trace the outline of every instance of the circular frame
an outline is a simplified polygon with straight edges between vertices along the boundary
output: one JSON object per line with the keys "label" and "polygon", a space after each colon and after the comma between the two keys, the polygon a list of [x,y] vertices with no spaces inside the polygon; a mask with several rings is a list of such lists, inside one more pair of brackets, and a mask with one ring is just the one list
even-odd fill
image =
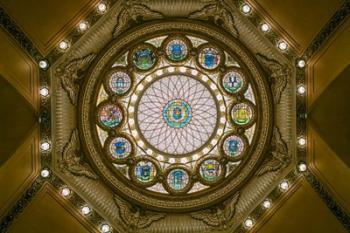
{"label": "circular frame", "polygon": [[[242,101],[237,101],[231,104],[227,113],[231,123],[233,125],[237,128],[242,128],[247,129],[249,128],[256,122],[257,118],[257,114],[256,112],[257,110],[254,104],[249,101],[250,100],[245,99]],[[235,123],[232,117],[232,111],[234,106],[240,104],[245,104],[249,106],[252,110],[252,117],[249,123],[242,125]]]}
{"label": "circular frame", "polygon": [[[181,164],[174,164],[170,166],[165,170],[164,175],[163,186],[167,192],[168,191],[170,194],[177,195],[181,195],[187,193],[192,187],[194,183],[193,180],[193,175],[191,171],[185,166]],[[180,169],[185,171],[188,175],[188,182],[185,187],[181,190],[175,190],[171,188],[167,181],[169,173],[172,171],[177,169]]]}
{"label": "circular frame", "polygon": [[[195,170],[195,174],[196,174],[198,178],[197,178],[199,182],[205,185],[211,186],[215,185],[219,182],[225,177],[226,173],[226,163],[223,163],[222,160],[224,159],[217,157],[205,157],[198,161],[197,162]],[[200,168],[203,163],[208,160],[214,160],[218,162],[220,164],[221,168],[221,173],[217,180],[213,181],[209,181],[204,179],[200,174]]]}
{"label": "circular frame", "polygon": [[[129,52],[128,57],[128,64],[133,67],[139,72],[142,73],[147,72],[156,67],[159,62],[159,59],[157,55],[158,53],[158,49],[153,45],[149,43],[144,42],[139,44]],[[155,59],[156,59],[154,63],[150,68],[146,69],[141,69],[135,65],[133,60],[133,56],[137,50],[139,50],[142,48],[147,48],[151,50],[156,57]]]}
{"label": "circular frame", "polygon": [[[96,108],[95,106],[95,116],[97,125],[101,128],[107,131],[111,130],[112,129],[118,129],[122,127],[125,123],[126,121],[127,115],[124,108],[118,102],[109,100],[104,100],[106,101],[102,101]],[[122,114],[122,119],[118,125],[113,127],[109,127],[103,124],[100,120],[98,114],[100,110],[103,106],[107,105],[109,104],[114,105],[118,107],[120,110]]]}
{"label": "circular frame", "polygon": [[[254,56],[239,41],[223,31],[211,26],[197,21],[181,20],[176,20],[176,24],[172,21],[153,22],[145,23],[138,27],[134,27],[110,43],[94,61],[85,79],[80,92],[79,105],[79,131],[83,149],[96,173],[114,190],[129,200],[158,211],[182,212],[196,210],[210,206],[223,200],[235,192],[243,185],[247,182],[250,175],[254,173],[262,161],[271,137],[273,112],[272,99],[270,91],[264,74]],[[215,40],[224,50],[234,54],[242,68],[249,71],[254,79],[250,81],[253,83],[252,87],[255,93],[258,93],[257,106],[256,112],[259,116],[256,127],[256,133],[260,137],[254,137],[250,149],[251,153],[249,157],[241,163],[240,167],[235,170],[236,175],[239,171],[239,176],[230,175],[230,179],[225,179],[215,187],[186,196],[179,197],[153,193],[148,190],[138,188],[136,185],[132,185],[125,179],[120,179],[108,166],[101,157],[102,149],[99,141],[97,137],[96,123],[94,111],[91,111],[91,105],[97,97],[98,93],[97,86],[101,84],[101,72],[105,69],[111,67],[112,61],[117,55],[125,53],[127,47],[133,46],[142,41],[169,33],[169,31],[206,38],[209,42]]]}
{"label": "circular frame", "polygon": [[[116,135],[110,136],[107,138],[104,144],[104,151],[107,158],[109,160],[113,163],[119,164],[123,164],[127,162],[129,158],[133,157],[135,153],[135,146],[133,141],[130,136],[124,133],[117,133]],[[123,159],[119,159],[113,158],[113,156],[110,152],[110,144],[116,137],[121,137],[127,139],[129,142],[131,146],[131,150],[130,154]]]}
{"label": "circular frame", "polygon": [[[219,86],[220,88],[226,95],[233,96],[233,97],[239,95],[239,94],[244,95],[249,85],[249,77],[246,77],[249,75],[246,75],[244,71],[237,67],[230,67],[226,69],[225,72],[221,73],[220,72],[219,81]],[[235,93],[228,92],[224,87],[223,84],[223,78],[224,78],[226,74],[230,73],[231,72],[236,72],[240,74],[244,82],[243,81],[243,85],[240,89],[240,90]]]}
{"label": "circular frame", "polygon": [[[104,80],[103,84],[106,91],[109,95],[124,96],[128,95],[132,90],[134,86],[134,78],[132,74],[130,73],[126,67],[116,67],[106,72],[104,76]],[[118,94],[116,93],[111,89],[109,84],[112,74],[116,72],[122,72],[126,74],[130,77],[130,86],[129,88],[126,92],[122,94]]]}
{"label": "circular frame", "polygon": [[[169,35],[162,43],[161,48],[164,53],[164,56],[169,63],[172,64],[182,64],[187,62],[191,56],[191,51],[193,50],[193,46],[191,42],[187,37],[180,34],[171,34],[173,35]],[[172,40],[176,40],[177,39],[183,41],[187,47],[187,55],[181,60],[177,61],[171,60],[168,56],[166,51],[166,47]]]}
{"label": "circular frame", "polygon": [[[159,182],[159,178],[158,178],[161,174],[161,170],[158,163],[153,159],[149,157],[146,158],[138,157],[132,164],[129,168],[129,175],[131,178],[138,186],[143,187],[150,187],[154,185],[158,182]],[[142,161],[144,161],[151,162],[155,167],[156,171],[156,175],[154,179],[152,181],[144,183],[144,182],[139,181],[137,177],[135,176],[134,171],[137,164]]]}
{"label": "circular frame", "polygon": [[[224,63],[225,63],[225,55],[223,51],[215,45],[214,45],[209,42],[210,43],[206,43],[202,44],[196,48],[196,52],[197,51],[195,59],[198,68],[199,67],[201,69],[206,71],[207,72],[212,72],[212,73],[216,72],[222,68]],[[220,61],[216,68],[210,69],[208,69],[202,66],[199,61],[199,56],[202,50],[206,48],[212,48],[216,49],[220,57]]]}
{"label": "circular frame", "polygon": [[[242,160],[247,154],[248,150],[249,152],[248,148],[250,147],[249,142],[245,135],[243,134],[238,134],[234,132],[229,132],[223,137],[219,143],[219,150],[221,155],[225,157],[228,161],[235,162]],[[239,156],[235,157],[234,158],[226,154],[223,147],[224,145],[225,140],[231,136],[236,136],[241,138],[245,146],[243,150]]]}

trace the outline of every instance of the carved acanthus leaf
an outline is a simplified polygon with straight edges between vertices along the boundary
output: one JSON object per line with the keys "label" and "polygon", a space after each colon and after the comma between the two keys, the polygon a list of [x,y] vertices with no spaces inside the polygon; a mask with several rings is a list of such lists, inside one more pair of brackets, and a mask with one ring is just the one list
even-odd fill
{"label": "carved acanthus leaf", "polygon": [[272,172],[280,170],[282,168],[286,167],[290,162],[290,158],[288,154],[288,147],[286,143],[283,139],[279,130],[276,126],[274,129],[273,136],[271,144],[271,148],[269,152],[270,156],[266,159],[261,167],[257,172],[255,175],[260,176],[268,172]]}
{"label": "carved acanthus leaf", "polygon": [[117,24],[115,27],[114,31],[113,36],[116,37],[122,33],[128,26],[131,20],[132,21],[137,22],[141,19],[142,20],[147,20],[158,19],[163,18],[163,14],[160,13],[151,9],[147,6],[141,3],[145,1],[135,0],[125,0],[122,4],[122,8],[120,12],[117,17]]}
{"label": "carved acanthus leaf", "polygon": [[239,34],[237,29],[235,26],[234,17],[232,13],[232,11],[229,6],[225,1],[226,0],[211,0],[209,1],[205,1],[206,5],[201,9],[190,14],[189,18],[193,19],[204,20],[208,20],[212,18],[213,19],[215,24],[221,26],[227,30],[233,35],[237,37],[238,37]]}
{"label": "carved acanthus leaf", "polygon": [[263,67],[263,68],[269,76],[268,80],[270,84],[273,95],[274,102],[275,104],[279,104],[281,99],[282,94],[286,87],[288,82],[288,77],[290,76],[291,72],[290,68],[286,65],[283,65],[276,61],[277,60],[270,59],[260,54],[256,55],[258,61],[260,62]]}
{"label": "carved acanthus leaf", "polygon": [[95,57],[97,55],[93,54],[88,54],[88,55],[82,58],[75,59],[70,61],[66,62],[58,68],[56,70],[56,74],[61,80],[61,82],[62,86],[66,92],[70,100],[73,105],[76,105],[77,101],[77,97],[79,92],[79,81],[83,76],[83,72],[87,69],[89,65]]}
{"label": "carved acanthus leaf", "polygon": [[62,156],[62,160],[58,162],[60,162],[60,167],[61,171],[65,173],[69,172],[74,175],[79,176],[85,176],[92,179],[98,179],[98,177],[91,171],[86,163],[83,163],[81,155],[80,147],[80,143],[77,129],[75,129],[72,133],[69,141],[65,146],[63,150]]}
{"label": "carved acanthus leaf", "polygon": [[161,219],[165,218],[166,214],[164,213],[159,213],[141,210],[139,207],[133,207],[125,201],[119,197],[120,196],[115,195],[114,200],[118,208],[118,216],[129,232],[134,232],[140,229],[143,229],[150,226],[152,223]]}
{"label": "carved acanthus leaf", "polygon": [[212,227],[214,227],[220,230],[223,230],[228,228],[233,217],[234,217],[236,204],[238,203],[239,198],[240,194],[238,193],[231,199],[230,199],[223,204],[223,207],[217,207],[196,212],[194,212],[190,214],[192,218],[199,220]]}

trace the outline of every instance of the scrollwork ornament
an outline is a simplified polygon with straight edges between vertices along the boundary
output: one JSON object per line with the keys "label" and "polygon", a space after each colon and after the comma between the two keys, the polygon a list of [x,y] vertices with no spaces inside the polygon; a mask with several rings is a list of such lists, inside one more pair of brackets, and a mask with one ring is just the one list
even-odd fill
{"label": "scrollwork ornament", "polygon": [[274,127],[273,137],[272,139],[271,146],[271,150],[268,152],[269,154],[268,158],[266,158],[260,169],[257,171],[256,175],[259,176],[269,172],[274,172],[279,170],[282,168],[286,167],[290,162],[290,158],[288,152],[288,147],[286,143],[283,139],[279,130],[277,127]]}
{"label": "scrollwork ornament", "polygon": [[69,141],[65,146],[63,150],[62,156],[62,160],[60,161],[60,165],[59,165],[62,172],[66,173],[68,172],[74,175],[79,176],[84,176],[93,179],[98,179],[98,178],[95,173],[92,172],[86,163],[83,162],[82,159],[80,147],[80,142],[77,129],[75,129],[72,133]]}
{"label": "scrollwork ornament", "polygon": [[275,105],[280,103],[282,94],[286,88],[288,83],[288,77],[289,77],[291,73],[291,69],[286,65],[280,63],[273,59],[270,59],[261,54],[256,54],[256,57],[259,62],[262,66],[265,71],[269,76],[268,81],[270,85],[273,96],[274,101]]}
{"label": "scrollwork ornament", "polygon": [[215,228],[219,230],[223,230],[227,229],[230,225],[235,213],[236,209],[236,205],[239,201],[240,193],[236,193],[233,198],[225,202],[222,206],[218,206],[213,208],[195,212],[191,213],[190,212],[191,217],[197,220],[199,220],[203,222],[207,225]]}
{"label": "scrollwork ornament", "polygon": [[66,92],[72,104],[75,105],[77,104],[77,100],[79,91],[79,82],[83,77],[83,72],[86,71],[89,65],[95,57],[97,55],[93,54],[88,54],[88,55],[82,58],[75,59],[65,63],[56,69],[56,76],[57,76],[61,79],[61,83],[63,88]]}
{"label": "scrollwork ornament", "polygon": [[166,217],[166,213],[158,213],[154,212],[146,211],[136,206],[132,206],[118,196],[116,194],[114,197],[114,201],[118,208],[118,219],[120,219],[125,226],[125,228],[129,232],[135,232],[141,229],[147,228],[148,227],[154,222],[162,219]]}
{"label": "scrollwork ornament", "polygon": [[117,24],[115,27],[114,31],[113,36],[116,37],[126,30],[130,22],[131,21],[135,22],[139,22],[141,20],[145,20],[158,19],[163,18],[163,17],[162,13],[155,11],[151,9],[147,6],[141,3],[144,1],[136,0],[130,0],[132,1],[125,0],[122,4],[122,9],[118,15],[117,18]]}
{"label": "scrollwork ornament", "polygon": [[232,11],[229,6],[226,2],[225,0],[205,0],[206,5],[201,9],[197,11],[191,13],[189,16],[190,19],[207,20],[213,19],[213,22],[217,25],[221,26],[231,33],[233,35],[237,37],[238,37],[239,33],[236,27],[235,26],[234,17],[232,13]]}

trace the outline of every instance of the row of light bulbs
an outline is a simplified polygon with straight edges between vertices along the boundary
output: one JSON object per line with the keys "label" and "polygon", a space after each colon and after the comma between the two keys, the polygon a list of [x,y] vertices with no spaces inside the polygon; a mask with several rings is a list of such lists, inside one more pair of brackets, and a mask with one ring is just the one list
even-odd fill
{"label": "row of light bulbs", "polygon": [[[108,6],[106,2],[102,1],[97,5],[96,10],[99,14],[103,14],[107,12]],[[83,20],[78,24],[77,30],[82,33],[86,31],[90,26],[88,21]],[[72,191],[67,186],[63,186],[60,190],[61,197],[68,198],[72,195]],[[58,45],[58,49],[63,52],[68,50],[70,46],[69,40],[62,40]],[[250,229],[254,226],[255,222],[254,218],[249,217],[244,220],[243,225],[245,229]],[[106,233],[112,232],[113,228],[107,223],[102,223],[99,228],[100,232]],[[81,214],[85,216],[89,216],[93,210],[87,205],[83,205],[80,209]],[[252,10],[251,6],[245,2],[241,8],[242,13],[246,15],[251,14]],[[290,186],[288,180],[283,180],[279,185],[279,189],[284,192],[288,190]],[[40,147],[42,151],[46,152],[51,149],[51,144],[48,141],[42,142]],[[288,44],[284,41],[278,41],[277,47],[282,51],[286,51],[288,48]],[[39,67],[44,70],[48,69],[49,65],[47,60],[44,59],[39,61]],[[40,95],[43,97],[49,97],[49,89],[46,87],[42,87],[40,90]],[[269,32],[271,28],[269,24],[265,23],[260,25],[261,31],[265,33]],[[262,202],[262,207],[265,209],[269,209],[272,205],[271,200],[267,199]],[[307,170],[307,166],[304,162],[300,162],[298,165],[299,172],[304,172]],[[44,178],[48,178],[50,175],[50,171],[45,167],[41,172],[41,176]],[[299,59],[296,64],[298,68],[304,68],[306,64],[306,61],[302,59]],[[298,94],[304,95],[306,91],[305,85],[300,85],[297,89]],[[298,145],[302,147],[306,145],[306,140],[303,136],[298,139]]]}

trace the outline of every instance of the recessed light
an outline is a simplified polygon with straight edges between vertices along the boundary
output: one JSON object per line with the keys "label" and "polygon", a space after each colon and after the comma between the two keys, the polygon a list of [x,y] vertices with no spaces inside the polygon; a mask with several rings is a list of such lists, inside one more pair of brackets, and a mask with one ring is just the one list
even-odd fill
{"label": "recessed light", "polygon": [[244,14],[249,14],[251,11],[252,10],[250,5],[246,3],[242,5],[241,9]]}
{"label": "recessed light", "polygon": [[90,207],[86,205],[85,205],[81,207],[81,213],[86,216],[90,214],[92,211]]}
{"label": "recessed light", "polygon": [[278,42],[278,48],[283,51],[287,50],[288,46],[288,45],[285,41],[282,41]]}
{"label": "recessed light", "polygon": [[40,146],[40,148],[44,151],[48,151],[50,148],[50,143],[46,142],[42,142]]}
{"label": "recessed light", "polygon": [[198,71],[196,70],[192,70],[191,73],[192,75],[196,76],[198,73]]}
{"label": "recessed light", "polygon": [[61,189],[60,194],[64,197],[66,198],[70,196],[71,195],[71,191],[68,187],[64,187],[62,188]]}
{"label": "recessed light", "polygon": [[101,14],[102,14],[106,13],[107,9],[107,4],[106,3],[102,1],[103,2],[100,2],[97,6],[97,12]]}
{"label": "recessed light", "polygon": [[265,200],[262,205],[263,205],[263,207],[267,209],[271,207],[271,201],[269,200]]}
{"label": "recessed light", "polygon": [[112,229],[110,225],[105,223],[103,224],[101,224],[100,229],[101,232],[103,233],[107,233],[111,232]]}
{"label": "recessed light", "polygon": [[300,85],[297,89],[298,93],[302,95],[306,92],[306,89],[304,85]]}
{"label": "recessed light", "polygon": [[300,162],[298,166],[298,170],[301,172],[305,172],[307,170],[307,166],[304,162]]}
{"label": "recessed light", "polygon": [[43,97],[47,97],[49,95],[49,91],[48,88],[44,87],[40,89],[40,95]]}
{"label": "recessed light", "polygon": [[78,26],[78,30],[81,32],[82,32],[86,31],[89,27],[89,23],[86,21],[81,21]]}
{"label": "recessed light", "polygon": [[300,146],[304,146],[306,143],[306,139],[304,137],[300,137],[298,140],[299,147]]}
{"label": "recessed light", "polygon": [[254,223],[253,219],[249,218],[247,218],[244,222],[244,227],[248,229],[251,229],[253,227]]}
{"label": "recessed light", "polygon": [[38,62],[40,68],[44,70],[48,68],[49,66],[49,64],[47,60],[40,60],[39,63]]}
{"label": "recessed light", "polygon": [[304,68],[306,64],[306,61],[302,59],[301,59],[297,62],[297,66],[300,68]]}
{"label": "recessed light", "polygon": [[50,171],[47,169],[43,169],[40,174],[42,174],[40,175],[44,178],[46,178],[50,176]]}
{"label": "recessed light", "polygon": [[260,28],[262,28],[260,29],[264,32],[268,32],[270,30],[270,26],[266,23],[263,23]]}
{"label": "recessed light", "polygon": [[68,41],[64,40],[62,41],[58,44],[58,48],[63,51],[65,51],[69,48],[69,44]]}
{"label": "recessed light", "polygon": [[289,185],[288,181],[282,181],[279,186],[282,191],[287,191],[289,189]]}

